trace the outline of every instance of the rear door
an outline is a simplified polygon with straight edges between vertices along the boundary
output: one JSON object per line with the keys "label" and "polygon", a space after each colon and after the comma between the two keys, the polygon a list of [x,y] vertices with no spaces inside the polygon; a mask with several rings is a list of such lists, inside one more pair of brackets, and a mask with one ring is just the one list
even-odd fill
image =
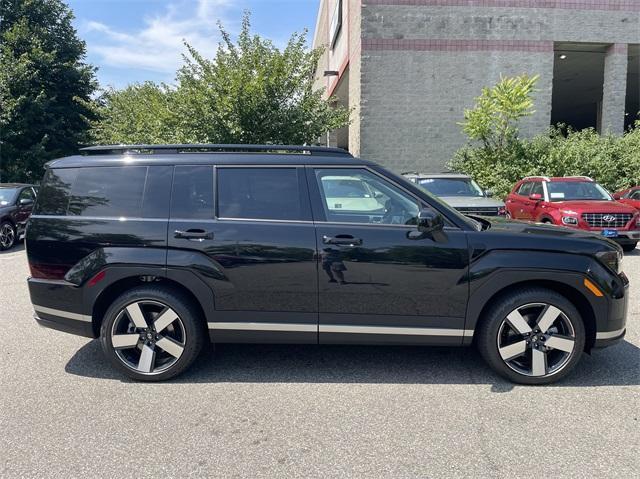
{"label": "rear door", "polygon": [[290,166],[185,166],[175,166],[169,236],[168,267],[189,267],[215,292],[215,321],[208,324],[216,342],[317,342],[318,308],[316,242],[304,169]]}

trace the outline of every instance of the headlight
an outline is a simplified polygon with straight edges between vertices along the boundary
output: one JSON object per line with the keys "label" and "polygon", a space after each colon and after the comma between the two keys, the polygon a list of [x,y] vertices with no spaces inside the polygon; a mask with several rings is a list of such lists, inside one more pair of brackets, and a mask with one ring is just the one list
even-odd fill
{"label": "headlight", "polygon": [[562,223],[566,225],[575,226],[578,224],[578,220],[576,217],[568,216],[563,216],[562,219]]}
{"label": "headlight", "polygon": [[601,263],[602,263],[613,271],[617,274],[622,273],[622,269],[623,253],[616,251],[604,251],[606,252],[601,252],[596,255]]}

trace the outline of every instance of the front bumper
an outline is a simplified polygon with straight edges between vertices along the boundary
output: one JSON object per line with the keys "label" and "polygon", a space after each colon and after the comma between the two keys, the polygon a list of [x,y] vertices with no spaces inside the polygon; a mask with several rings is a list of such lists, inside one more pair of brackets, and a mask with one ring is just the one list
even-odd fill
{"label": "front bumper", "polygon": [[602,332],[596,333],[596,339],[594,344],[594,348],[602,348],[610,346],[615,344],[619,342],[623,339],[626,334],[626,328],[622,328],[624,329],[608,332]]}

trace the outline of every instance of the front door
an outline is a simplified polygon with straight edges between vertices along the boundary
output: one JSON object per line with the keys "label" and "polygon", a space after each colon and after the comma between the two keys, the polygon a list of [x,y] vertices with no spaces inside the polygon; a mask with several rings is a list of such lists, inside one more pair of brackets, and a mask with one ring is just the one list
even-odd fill
{"label": "front door", "polygon": [[464,322],[468,292],[467,274],[469,259],[466,234],[455,227],[447,227],[440,233],[424,237],[418,234],[415,224],[418,211],[426,205],[396,184],[368,168],[321,168],[308,168],[320,262],[318,272],[320,322],[319,337],[321,343],[383,343],[460,344],[464,336]]}
{"label": "front door", "polygon": [[316,243],[304,168],[286,167],[216,166],[175,166],[169,236],[168,266],[192,263],[190,269],[197,272],[213,291],[215,303],[215,321],[208,325],[216,342],[317,342],[318,313]]}

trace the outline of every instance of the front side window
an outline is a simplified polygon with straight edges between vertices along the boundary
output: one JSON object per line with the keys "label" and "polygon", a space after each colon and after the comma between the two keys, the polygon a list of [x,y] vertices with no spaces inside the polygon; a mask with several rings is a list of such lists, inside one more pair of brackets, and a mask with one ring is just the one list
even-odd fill
{"label": "front side window", "polygon": [[67,215],[117,217],[140,217],[147,170],[147,167],[127,166],[129,167],[92,167],[79,169],[78,173],[72,188]]}
{"label": "front side window", "polygon": [[405,192],[389,182],[365,169],[319,169],[315,172],[326,216],[328,222],[350,222],[370,224],[415,224],[419,209],[419,203]]}
{"label": "front side window", "polygon": [[522,184],[521,185],[517,192],[518,195],[528,197],[530,194],[532,187],[532,183],[530,182],[526,182]]}
{"label": "front side window", "polygon": [[610,194],[601,186],[595,182],[583,181],[556,181],[548,183],[548,188],[550,200],[554,202],[563,201],[597,200],[604,201],[612,200]]}
{"label": "front side window", "polygon": [[29,187],[22,190],[18,198],[18,202],[19,202],[24,199],[33,201],[35,199],[35,195],[33,190]]}
{"label": "front side window", "polygon": [[230,167],[218,167],[217,174],[218,213],[219,218],[244,219],[287,220],[310,220],[308,193],[302,190],[298,169],[278,167],[271,168],[245,167],[240,168]]}
{"label": "front side window", "polygon": [[637,190],[632,190],[629,195],[628,198],[634,200],[640,200],[640,189],[635,189]]}
{"label": "front side window", "polygon": [[420,187],[421,186],[434,195],[446,197],[449,196],[476,197],[483,197],[484,193],[474,180],[467,178],[426,178],[419,180]]}
{"label": "front side window", "polygon": [[544,198],[544,191],[542,182],[534,182],[532,187],[531,190],[531,195],[536,194],[540,195],[541,198]]}

